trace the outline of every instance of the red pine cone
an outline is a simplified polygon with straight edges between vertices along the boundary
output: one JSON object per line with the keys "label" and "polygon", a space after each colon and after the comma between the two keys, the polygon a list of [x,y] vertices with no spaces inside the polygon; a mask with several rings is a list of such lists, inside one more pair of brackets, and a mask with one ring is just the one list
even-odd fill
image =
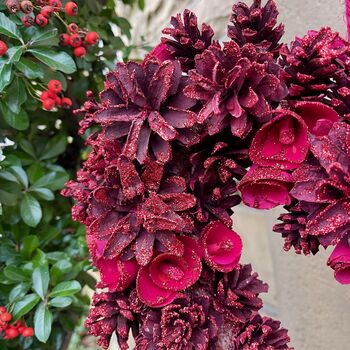
{"label": "red pine cone", "polygon": [[231,22],[234,24],[228,26],[228,36],[241,46],[247,43],[252,43],[261,50],[268,51],[278,51],[279,42],[284,33],[284,25],[280,24],[276,27],[278,12],[277,7],[274,0],[268,0],[264,7],[261,4],[261,0],[254,0],[251,6],[249,7],[244,3],[240,2],[234,5],[233,6],[233,13],[231,17]]}

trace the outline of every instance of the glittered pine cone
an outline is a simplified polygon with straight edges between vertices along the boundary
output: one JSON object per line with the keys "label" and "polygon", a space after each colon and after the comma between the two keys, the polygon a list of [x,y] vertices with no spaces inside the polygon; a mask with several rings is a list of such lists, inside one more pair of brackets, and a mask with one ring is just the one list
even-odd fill
{"label": "glittered pine cone", "polygon": [[184,10],[182,17],[180,13],[175,17],[170,18],[172,27],[163,29],[163,34],[167,35],[171,38],[165,37],[162,38],[162,43],[152,51],[149,55],[156,54],[160,47],[163,48],[163,58],[165,49],[169,54],[164,57],[178,59],[181,64],[182,69],[186,72],[194,67],[194,59],[197,54],[200,54],[211,45],[214,32],[212,28],[207,24],[203,23],[200,30],[198,27],[198,23],[196,15],[192,12],[188,10]]}
{"label": "glittered pine cone", "polygon": [[189,72],[190,84],[185,89],[185,95],[202,102],[203,106],[198,115],[198,122],[206,125],[209,135],[217,134],[227,127],[231,130],[232,135],[244,139],[251,130],[254,122],[265,122],[273,108],[278,106],[279,102],[287,95],[288,89],[280,78],[280,68],[274,61],[271,53],[260,53],[253,44],[246,44],[242,47],[233,41],[228,43],[224,43],[223,47],[216,43],[212,44],[209,48],[195,58],[195,68]]}
{"label": "glittered pine cone", "polygon": [[185,96],[182,91],[188,85],[188,78],[183,77],[179,62],[175,61],[169,61],[161,62],[154,58],[147,60],[142,64],[131,62],[126,64],[118,63],[114,72],[107,74],[104,91],[100,95],[101,101],[97,110],[85,114],[87,121],[85,126],[92,124],[97,124],[102,126],[106,135],[111,139],[118,140],[123,144],[122,155],[132,160],[136,159],[141,164],[145,164],[148,159],[155,159],[164,164],[171,159],[172,151],[171,142],[175,140],[186,145],[198,142],[198,136],[192,128],[196,121],[196,115],[191,109],[197,102]]}
{"label": "glittered pine cone", "polygon": [[284,239],[284,250],[289,251],[293,247],[297,254],[302,254],[307,255],[311,253],[314,255],[319,251],[320,242],[316,236],[309,235],[305,233],[306,228],[307,218],[309,214],[307,211],[303,210],[302,205],[298,202],[293,202],[291,205],[283,207],[287,210],[287,213],[284,213],[279,216],[278,220],[282,222],[277,224],[273,226],[273,231],[281,234]]}
{"label": "glittered pine cone", "polygon": [[305,100],[318,101],[323,99],[327,94],[329,90],[337,89],[335,81],[342,81],[346,80],[346,67],[350,49],[349,44],[336,33],[329,28],[325,27],[318,31],[309,31],[308,34],[301,38],[297,37],[289,46],[285,45],[280,50],[281,57],[280,64],[284,68],[286,81],[289,89],[289,94],[288,99],[292,102],[295,100]]}
{"label": "glittered pine cone", "polygon": [[125,294],[117,293],[101,293],[99,294],[95,293],[92,299],[92,305],[88,316],[85,321],[85,325],[88,329],[89,334],[98,337],[98,344],[106,350],[109,346],[110,340],[114,332],[116,333],[119,345],[122,350],[129,349],[127,342],[131,325],[134,320],[134,316],[130,310],[128,298]]}
{"label": "glittered pine cone", "polygon": [[343,122],[335,122],[328,135],[318,137],[311,135],[311,143],[312,163],[304,165],[294,171],[293,176],[296,182],[290,193],[295,199],[307,203],[309,215],[306,225],[305,234],[308,235],[316,236],[321,245],[325,247],[337,244],[348,231],[350,228],[350,223],[349,219],[350,215],[350,183],[348,175],[350,168],[350,153],[349,142],[350,126]]}
{"label": "glittered pine cone", "polygon": [[161,309],[152,310],[147,316],[140,328],[140,334],[136,339],[136,348],[140,350],[152,349],[161,350],[199,350],[216,349],[215,344],[217,340],[218,330],[222,323],[222,317],[213,310],[211,301],[209,296],[192,296],[188,295],[177,299],[171,304]]}
{"label": "glittered pine cone", "polygon": [[240,322],[244,323],[255,313],[262,307],[263,303],[259,296],[260,293],[268,292],[268,285],[259,280],[257,273],[252,273],[252,269],[251,265],[240,265],[231,272],[226,274],[218,273],[216,274],[213,286],[214,302],[217,311],[223,313],[226,321],[234,323]]}
{"label": "glittered pine cone", "polygon": [[250,8],[247,4],[240,2],[234,5],[232,9],[233,13],[231,17],[231,21],[233,25],[228,25],[228,36],[241,46],[247,43],[251,43],[261,50],[268,51],[274,51],[278,52],[279,42],[284,33],[284,24],[275,25],[277,24],[278,11],[274,0],[268,0],[264,7],[261,4],[261,0],[254,0]]}
{"label": "glittered pine cone", "polygon": [[281,327],[280,322],[268,317],[262,317],[259,315],[255,315],[243,326],[240,332],[235,338],[232,350],[294,350],[287,345],[290,341],[287,330]]}

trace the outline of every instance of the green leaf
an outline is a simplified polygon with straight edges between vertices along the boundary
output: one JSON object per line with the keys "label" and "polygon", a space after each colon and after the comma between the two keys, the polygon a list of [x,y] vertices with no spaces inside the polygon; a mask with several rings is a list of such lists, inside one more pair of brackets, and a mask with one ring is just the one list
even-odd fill
{"label": "green leaf", "polygon": [[122,31],[122,33],[126,35],[130,41],[131,37],[131,25],[127,19],[123,17],[118,17],[116,18],[115,18],[114,22],[119,26]]}
{"label": "green leaf", "polygon": [[47,174],[40,178],[33,184],[32,188],[39,188],[43,187],[48,188],[54,191],[62,188],[69,178],[68,174],[64,172],[53,172],[48,174]]}
{"label": "green leaf", "polygon": [[32,276],[32,280],[33,286],[34,291],[44,300],[48,289],[50,277],[49,274],[48,267],[47,265],[43,265],[34,269]]}
{"label": "green leaf", "polygon": [[12,64],[8,63],[5,64],[0,66],[0,92],[2,92],[6,86],[10,83],[12,75]]}
{"label": "green leaf", "polygon": [[[31,44],[32,46],[36,46],[47,45],[47,41],[56,38],[57,36],[58,31],[57,28],[52,29],[50,30],[44,29],[40,29],[36,28],[37,30],[36,32],[31,39]],[[51,41],[49,46],[52,46],[52,42]]]}
{"label": "green leaf", "polygon": [[15,322],[17,320],[32,310],[37,304],[40,300],[40,298],[37,294],[33,293],[32,294],[28,294],[21,300],[14,304],[14,306],[12,310],[12,315]]}
{"label": "green leaf", "polygon": [[15,62],[15,67],[29,79],[34,79],[32,80],[39,78],[39,79],[43,79],[44,75],[42,68],[36,63],[29,59],[22,57],[19,62]]}
{"label": "green leaf", "polygon": [[11,173],[7,171],[1,170],[0,171],[0,178],[5,180],[18,183],[18,179]]}
{"label": "green leaf", "polygon": [[22,37],[18,29],[16,24],[8,18],[5,14],[0,12],[0,33],[6,36],[11,38],[20,40],[23,43]]}
{"label": "green leaf", "polygon": [[39,223],[42,217],[42,210],[40,205],[36,198],[35,198],[31,195],[27,193],[25,193],[21,202],[20,210],[21,216],[23,220],[28,226],[32,227],[36,227]]}
{"label": "green leaf", "polygon": [[16,47],[11,47],[7,52],[8,59],[7,63],[14,63],[19,61],[23,53],[23,48],[20,46]]}
{"label": "green leaf", "polygon": [[145,6],[145,0],[138,0],[138,5],[141,10],[144,10]]}
{"label": "green leaf", "polygon": [[20,185],[16,182],[5,181],[1,179],[0,182],[0,203],[10,206],[12,206],[16,205],[18,200],[21,193]]}
{"label": "green leaf", "polygon": [[9,302],[12,303],[18,300],[23,298],[29,290],[30,286],[28,283],[21,283],[14,287],[13,287],[9,295]]}
{"label": "green leaf", "polygon": [[52,323],[52,314],[45,305],[43,301],[42,303],[40,303],[35,312],[34,319],[34,325],[35,335],[40,342],[46,343],[51,333]]}
{"label": "green leaf", "polygon": [[26,259],[30,259],[35,250],[39,247],[39,240],[37,236],[35,235],[28,235],[23,239],[22,244],[21,251],[21,255]]}
{"label": "green leaf", "polygon": [[57,156],[65,151],[66,146],[67,142],[67,138],[63,135],[57,135],[50,139],[50,140],[46,145],[40,157],[40,160],[44,160],[52,158]]}
{"label": "green leaf", "polygon": [[65,281],[60,283],[56,286],[55,286],[49,296],[53,298],[58,296],[62,297],[69,296],[73,295],[81,290],[81,286],[79,282],[74,280],[75,281]]}
{"label": "green leaf", "polygon": [[9,170],[15,175],[19,182],[23,187],[27,189],[28,187],[28,177],[26,173],[22,167],[18,166],[11,166],[11,167]]}
{"label": "green leaf", "polygon": [[5,277],[14,282],[22,282],[28,280],[29,280],[29,276],[20,268],[15,266],[8,266],[4,269],[4,273]]}
{"label": "green leaf", "polygon": [[37,48],[35,49],[29,49],[28,52],[32,53],[34,57],[35,57],[39,60],[47,65],[52,69],[62,71],[63,73],[70,74],[74,73],[76,70],[76,66],[74,61],[71,56],[69,56],[66,52],[60,51],[62,52],[56,52],[52,50],[48,50],[43,48]]}
{"label": "green leaf", "polygon": [[4,118],[7,124],[13,128],[19,130],[24,130],[28,128],[29,124],[29,120],[28,115],[24,109],[21,109],[19,113],[17,114],[11,112],[9,108],[6,104],[2,103],[1,105],[0,103],[0,108],[2,112]]}
{"label": "green leaf", "polygon": [[72,299],[69,297],[57,297],[50,300],[48,304],[53,307],[60,308],[64,308],[68,306],[72,303]]}
{"label": "green leaf", "polygon": [[26,101],[27,97],[25,86],[22,80],[17,77],[12,81],[12,82],[8,89],[8,93],[7,104],[12,113],[18,114],[20,112],[22,104]]}
{"label": "green leaf", "polygon": [[27,140],[23,138],[21,138],[19,142],[19,144],[23,151],[25,152],[34,158],[36,158],[36,155],[35,150],[32,144]]}
{"label": "green leaf", "polygon": [[51,201],[55,199],[54,193],[49,189],[45,188],[33,188],[35,189],[30,189],[30,192],[34,194],[37,198],[48,201]]}

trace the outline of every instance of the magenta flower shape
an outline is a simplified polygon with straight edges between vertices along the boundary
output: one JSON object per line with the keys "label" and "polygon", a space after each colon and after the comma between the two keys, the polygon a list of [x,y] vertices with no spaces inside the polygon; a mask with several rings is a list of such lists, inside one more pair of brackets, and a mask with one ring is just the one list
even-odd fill
{"label": "magenta flower shape", "polygon": [[87,241],[91,257],[92,257],[94,265],[99,269],[100,272],[101,282],[97,285],[101,288],[108,288],[109,292],[123,291],[133,283],[135,282],[139,266],[135,259],[123,260],[118,257],[111,259],[107,259],[103,257],[103,254],[107,241],[97,239],[95,235],[91,234],[87,234]]}
{"label": "magenta flower shape", "polygon": [[111,292],[119,291],[123,291],[133,283],[136,279],[137,274],[139,267],[135,259],[124,261],[118,258],[112,259],[100,259],[96,264],[96,265],[100,272],[101,282],[99,283],[99,287],[106,288]]}
{"label": "magenta flower shape", "polygon": [[285,110],[279,110],[274,118],[267,123],[263,125],[254,138],[249,151],[250,158],[254,164],[262,166],[277,168],[288,170],[297,168],[306,158],[309,148],[308,134],[307,126],[301,117],[291,111]]}
{"label": "magenta flower shape", "polygon": [[303,102],[298,102],[294,107],[295,111],[300,115],[306,124],[310,133],[316,136],[323,136],[328,134],[334,123],[338,121],[340,117],[336,111],[332,108],[320,102],[305,101]]}
{"label": "magenta flower shape", "polygon": [[236,267],[239,262],[241,256],[243,245],[240,236],[219,221],[215,221],[208,224],[203,230],[201,240],[204,254],[204,258],[207,264],[213,269],[222,272],[230,272]]}
{"label": "magenta flower shape", "polygon": [[243,178],[239,184],[238,188],[241,193],[243,202],[248,206],[257,209],[270,209],[280,205],[287,205],[291,203],[291,199],[289,192],[294,182],[292,175],[284,170],[264,167],[252,166],[248,172]]}
{"label": "magenta flower shape", "polygon": [[200,275],[202,267],[201,260],[202,254],[200,246],[193,238],[182,236],[178,238],[184,245],[183,256],[178,256],[172,253],[163,253],[158,255],[152,260],[150,264],[141,268],[138,274],[137,281],[137,292],[140,299],[146,304],[152,307],[162,307],[169,304],[178,296],[178,292],[182,291],[196,282]]}
{"label": "magenta flower shape", "polygon": [[339,242],[333,251],[328,260],[328,264],[334,271],[334,276],[337,281],[342,284],[350,284],[350,251],[349,236],[347,235]]}
{"label": "magenta flower shape", "polygon": [[253,44],[247,44],[240,48],[238,44],[233,41],[220,46],[216,42],[201,54],[196,56],[195,63],[195,69],[190,71],[191,84],[185,88],[186,96],[200,101],[204,104],[198,115],[198,121],[202,123],[206,122],[209,134],[213,135],[219,133],[228,125],[231,129],[232,135],[244,138],[252,128],[253,119],[263,120],[271,110],[273,104],[283,99],[287,94],[287,88],[279,78],[279,67],[272,61],[272,55],[264,53],[258,53]]}
{"label": "magenta flower shape", "polygon": [[197,141],[197,136],[191,128],[196,121],[196,114],[190,110],[197,102],[183,95],[183,89],[187,86],[188,78],[182,76],[180,65],[177,61],[169,61],[161,62],[156,59],[145,60],[143,65],[133,62],[125,63],[118,63],[115,72],[108,73],[105,84],[105,90],[100,94],[101,102],[100,108],[92,115],[92,119],[95,123],[103,125],[109,138],[123,141],[123,155],[131,159],[137,159],[139,163],[144,164],[149,157],[154,157],[161,162],[168,162],[171,157],[171,148],[170,141],[176,140],[187,145]]}

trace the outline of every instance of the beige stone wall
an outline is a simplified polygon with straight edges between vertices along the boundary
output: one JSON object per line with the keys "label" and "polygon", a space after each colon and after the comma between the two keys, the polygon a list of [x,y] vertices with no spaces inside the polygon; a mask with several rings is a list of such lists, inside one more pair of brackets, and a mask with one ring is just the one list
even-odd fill
{"label": "beige stone wall", "polygon": [[[331,270],[324,265],[330,252],[322,252],[315,257],[298,256],[291,252],[285,253],[282,249],[282,240],[271,230],[274,220],[278,215],[279,210],[268,212],[256,211],[240,206],[236,211],[234,229],[243,236],[245,245],[244,262],[251,262],[262,278],[270,284],[270,292],[265,298],[265,313],[280,319],[289,330],[296,350],[350,350],[350,287],[340,286],[334,281]],[[134,27],[134,39],[142,34],[151,45],[159,40],[161,29],[167,24],[169,16],[188,8],[194,10],[199,16],[201,20],[209,22],[215,28],[218,38],[224,38],[232,1],[224,0],[146,0],[146,9],[144,13],[128,13],[126,9],[119,5],[117,10],[127,16],[131,21]],[[318,29],[322,26],[330,26],[344,34],[345,29],[343,17],[343,0],[277,0],[281,14],[280,18],[286,25],[286,32],[285,41],[289,41],[296,35],[302,35],[309,29]]]}

